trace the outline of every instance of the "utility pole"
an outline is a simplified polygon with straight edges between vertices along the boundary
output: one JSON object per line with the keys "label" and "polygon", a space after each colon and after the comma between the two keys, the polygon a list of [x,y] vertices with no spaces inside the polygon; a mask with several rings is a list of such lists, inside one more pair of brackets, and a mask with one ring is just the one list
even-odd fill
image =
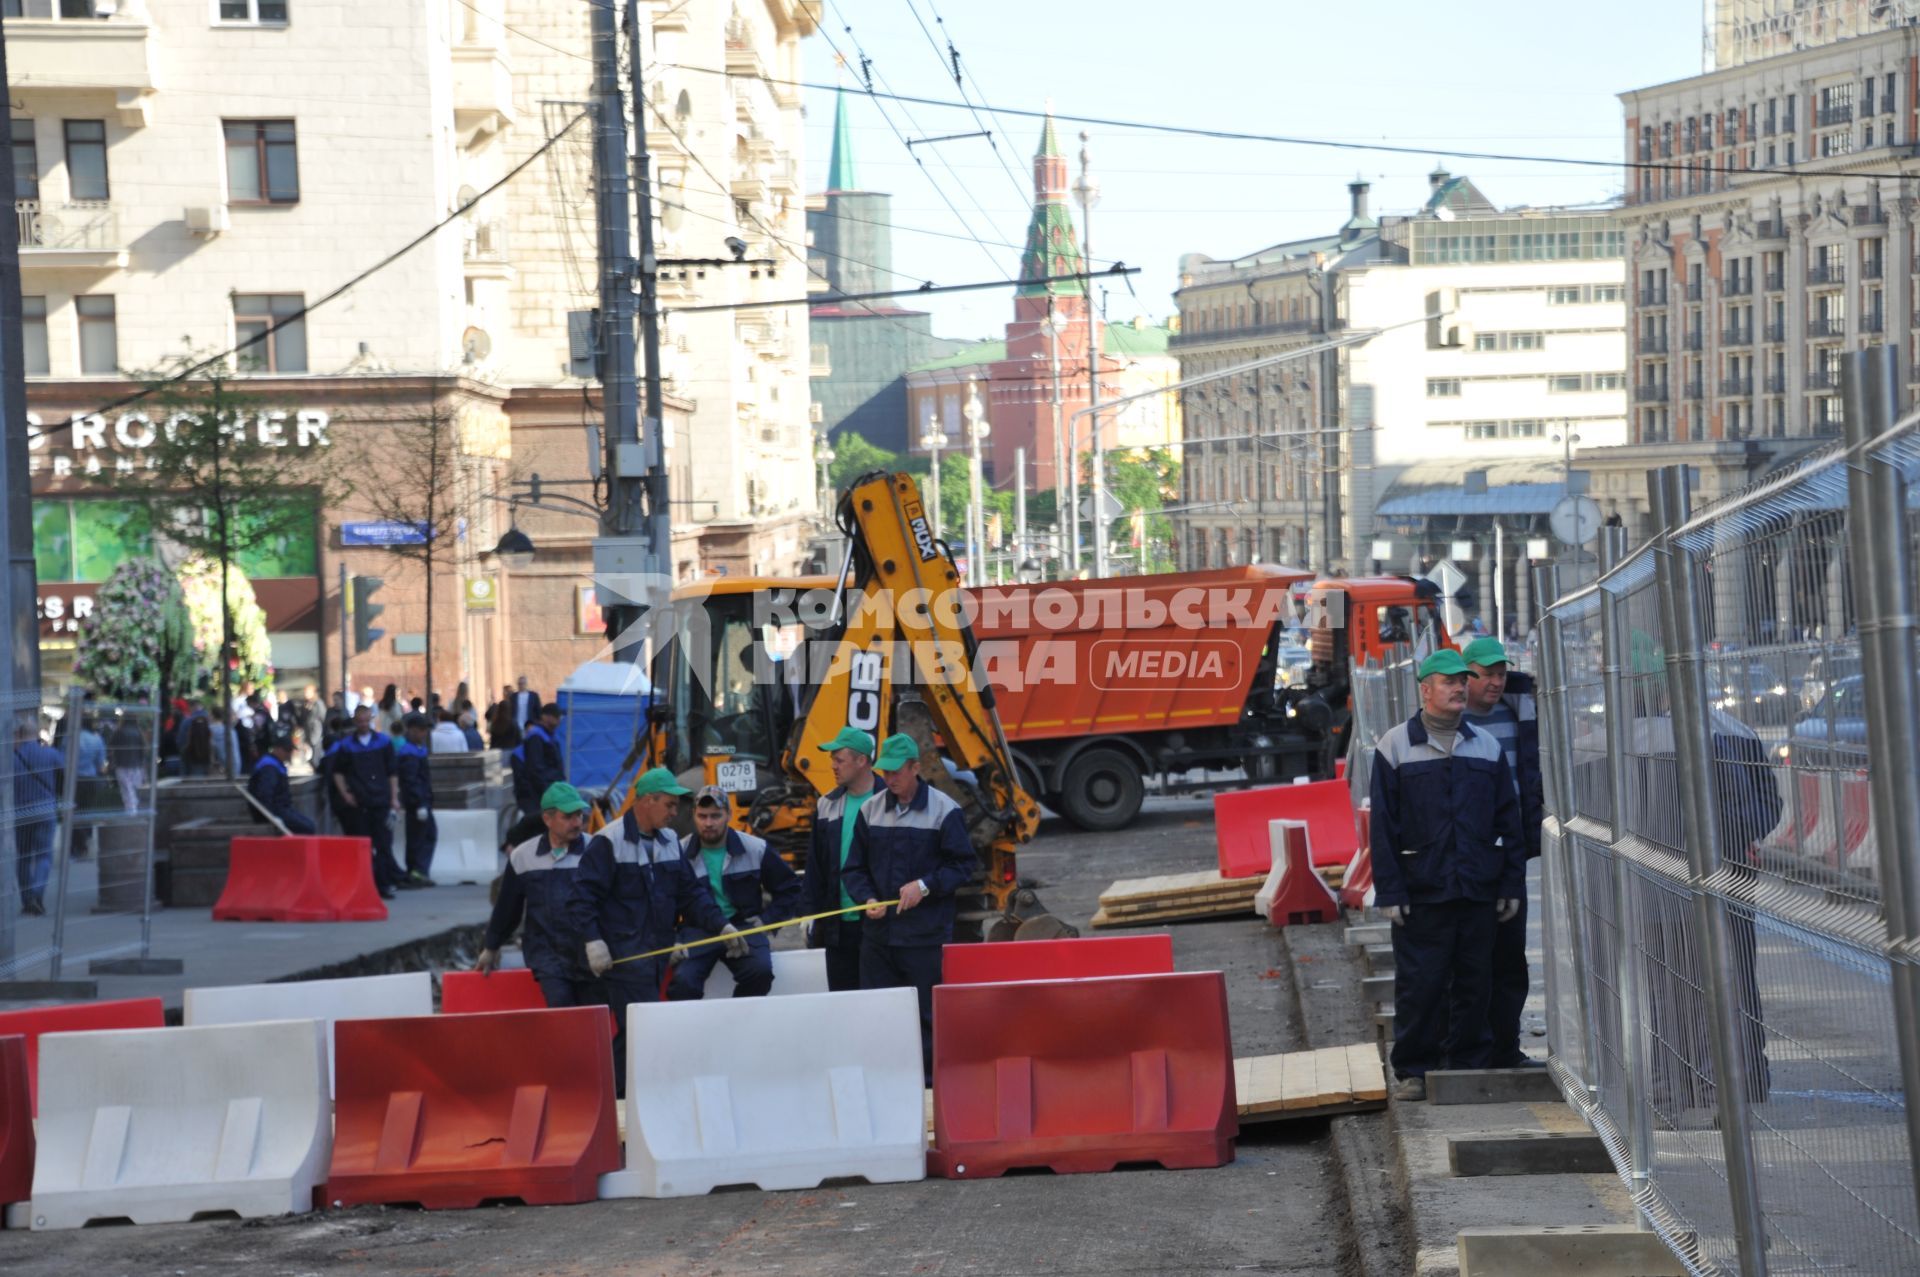
{"label": "utility pole", "polygon": [[[1069,526],[1065,520],[1072,515],[1071,505],[1067,504],[1068,489],[1059,350],[1059,317],[1055,311],[1053,293],[1048,293],[1048,312],[1045,322],[1048,331],[1051,378],[1052,440],[1053,469],[1057,533]],[[1063,556],[1066,552],[1066,547],[1062,544],[1056,548]]]}
{"label": "utility pole", "polygon": [[936,538],[943,536],[941,507],[942,503],[940,452],[945,442],[944,421],[940,415],[938,402],[936,400],[934,414],[921,438],[921,444],[928,451],[930,458],[931,493],[928,499],[933,533]]}
{"label": "utility pole", "polygon": [[1025,561],[1029,553],[1027,511],[1026,449],[1019,446],[1016,450],[1015,530],[1015,568],[1017,573],[1019,565]]}
{"label": "utility pole", "polygon": [[1105,492],[1101,427],[1099,415],[1100,392],[1099,381],[1101,360],[1098,329],[1092,296],[1091,213],[1099,199],[1100,187],[1090,174],[1089,132],[1080,132],[1080,177],[1073,190],[1083,209],[1083,262],[1087,316],[1091,442],[1092,449],[1090,495],[1095,577],[1108,576],[1106,522],[1103,509]]}
{"label": "utility pole", "polygon": [[[40,686],[37,613],[25,604],[37,596],[33,551],[30,479],[28,475],[21,282],[16,236],[0,236],[0,502],[5,502],[0,528],[6,539],[6,564],[0,575],[0,677],[20,701],[38,692]],[[0,865],[1,883],[16,882],[17,852],[11,769],[14,751],[8,750],[0,778]],[[15,955],[15,911],[11,904],[0,905],[0,961],[11,962]],[[11,147],[0,161],[0,180],[13,190],[13,156]],[[0,34],[0,89],[8,84],[4,36]],[[10,127],[9,95],[0,92],[0,122]]]}
{"label": "utility pole", "polygon": [[642,76],[643,47],[639,0],[628,0],[626,13],[634,135],[632,165],[639,245],[639,323],[644,376],[644,427],[642,440],[645,470],[640,486],[645,496],[649,572],[662,582],[672,580],[670,488],[665,453],[665,436],[657,288],[658,262],[654,241],[650,167]]}
{"label": "utility pole", "polygon": [[983,498],[982,442],[991,429],[985,419],[978,393],[977,383],[970,380],[963,406],[963,419],[969,446],[969,477],[968,538],[970,546],[968,579],[971,584],[986,584],[985,557],[985,516]]}

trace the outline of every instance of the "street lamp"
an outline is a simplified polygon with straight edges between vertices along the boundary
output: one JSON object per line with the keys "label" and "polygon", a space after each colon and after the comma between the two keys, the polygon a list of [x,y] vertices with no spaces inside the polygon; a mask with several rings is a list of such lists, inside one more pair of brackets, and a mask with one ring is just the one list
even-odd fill
{"label": "street lamp", "polygon": [[963,407],[963,419],[969,447],[969,510],[967,536],[969,545],[968,578],[972,584],[985,584],[985,516],[983,502],[982,442],[990,433],[990,426],[978,394],[978,383],[970,381]]}
{"label": "street lamp", "polygon": [[832,506],[832,485],[830,467],[836,458],[836,454],[827,435],[823,433],[817,437],[813,458],[819,469],[820,508],[823,517],[831,518],[833,513]]}
{"label": "street lamp", "polygon": [[501,537],[491,553],[512,570],[523,570],[531,565],[535,554],[535,546],[528,536],[516,526],[511,525]]}
{"label": "street lamp", "polygon": [[1072,191],[1082,208],[1084,237],[1083,262],[1088,341],[1090,423],[1092,428],[1092,453],[1090,481],[1093,529],[1094,576],[1104,578],[1108,573],[1106,523],[1103,516],[1104,472],[1099,412],[1099,381],[1101,357],[1092,293],[1091,214],[1100,197],[1100,186],[1090,173],[1089,132],[1083,130],[1079,135],[1082,147],[1079,153],[1080,175]]}
{"label": "street lamp", "polygon": [[944,425],[939,419],[936,405],[936,414],[921,436],[920,444],[929,453],[931,461],[931,482],[932,492],[929,500],[933,533],[936,538],[942,536],[940,452],[945,443]]}

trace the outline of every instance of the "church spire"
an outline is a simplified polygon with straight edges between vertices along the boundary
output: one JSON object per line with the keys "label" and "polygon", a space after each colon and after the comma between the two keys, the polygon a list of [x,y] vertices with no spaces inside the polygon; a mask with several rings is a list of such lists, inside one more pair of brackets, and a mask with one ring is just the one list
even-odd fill
{"label": "church spire", "polygon": [[[1021,262],[1020,277],[1026,279],[1075,274],[1083,270],[1079,241],[1067,203],[1067,171],[1065,158],[1060,151],[1049,99],[1043,133],[1033,161],[1034,203]],[[1057,280],[1050,284],[1026,284],[1019,289],[1020,296],[1063,295],[1080,296],[1084,291],[1081,280]]]}
{"label": "church spire", "polygon": [[836,93],[835,117],[827,191],[856,191],[860,189],[854,171],[854,162],[844,88],[837,88]]}

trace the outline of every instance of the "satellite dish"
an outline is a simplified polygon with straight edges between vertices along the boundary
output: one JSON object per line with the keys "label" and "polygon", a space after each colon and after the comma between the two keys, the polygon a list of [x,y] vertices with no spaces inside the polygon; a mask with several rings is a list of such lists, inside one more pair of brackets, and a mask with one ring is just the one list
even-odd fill
{"label": "satellite dish", "polygon": [[456,196],[456,209],[466,212],[478,197],[478,192],[470,185],[462,185]]}
{"label": "satellite dish", "polygon": [[469,362],[483,360],[491,354],[491,339],[485,331],[475,327],[469,327],[463,335],[463,350]]}

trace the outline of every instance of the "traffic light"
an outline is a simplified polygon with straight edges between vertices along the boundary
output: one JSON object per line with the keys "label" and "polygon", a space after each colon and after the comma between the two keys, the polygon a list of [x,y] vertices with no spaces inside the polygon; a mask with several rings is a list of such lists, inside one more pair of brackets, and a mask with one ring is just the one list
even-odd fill
{"label": "traffic light", "polygon": [[353,576],[350,581],[349,615],[352,619],[355,654],[366,653],[385,633],[384,629],[372,627],[372,621],[384,610],[384,606],[372,603],[372,597],[384,584],[383,579],[369,576]]}

